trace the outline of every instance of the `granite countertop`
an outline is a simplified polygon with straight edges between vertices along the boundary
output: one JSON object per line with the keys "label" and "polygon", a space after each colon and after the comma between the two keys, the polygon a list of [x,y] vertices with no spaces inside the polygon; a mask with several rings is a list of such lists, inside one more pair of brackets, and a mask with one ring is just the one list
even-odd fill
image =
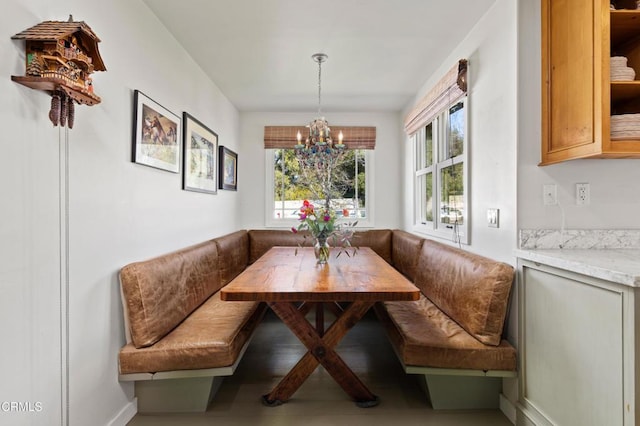
{"label": "granite countertop", "polygon": [[627,248],[621,249],[525,249],[516,250],[516,257],[577,273],[632,287],[640,287],[640,249],[631,249]]}

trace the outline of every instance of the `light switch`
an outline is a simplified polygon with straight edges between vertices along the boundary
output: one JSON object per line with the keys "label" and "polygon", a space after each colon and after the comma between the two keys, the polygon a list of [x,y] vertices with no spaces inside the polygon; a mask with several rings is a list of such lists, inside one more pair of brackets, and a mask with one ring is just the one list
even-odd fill
{"label": "light switch", "polygon": [[487,216],[488,226],[491,227],[498,228],[499,226],[499,209],[495,208],[490,208],[488,209],[487,210]]}

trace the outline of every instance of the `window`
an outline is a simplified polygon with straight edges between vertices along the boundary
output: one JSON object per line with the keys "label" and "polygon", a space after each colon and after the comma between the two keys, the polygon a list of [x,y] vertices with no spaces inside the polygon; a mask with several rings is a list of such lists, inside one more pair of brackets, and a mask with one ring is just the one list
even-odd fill
{"label": "window", "polygon": [[[299,210],[304,200],[313,197],[307,189],[298,182],[299,176],[299,166],[293,148],[266,149],[267,163],[267,226],[292,226],[290,222],[297,222]],[[368,169],[369,158],[372,154],[372,150],[356,149],[349,149],[344,155],[344,160],[336,173],[345,173],[351,183],[346,186],[343,198],[334,201],[336,209],[342,214],[344,209],[348,210],[350,219],[358,221],[360,225],[367,225],[371,220],[367,195],[369,186],[368,179]],[[314,200],[318,205],[322,201]]]}
{"label": "window", "polygon": [[411,140],[414,146],[415,172],[414,184],[415,230],[436,236],[453,239],[455,242],[468,243],[468,186],[467,153],[468,149],[467,138],[467,118],[466,97],[463,97],[438,114],[427,124],[412,135]]}
{"label": "window", "polygon": [[[297,133],[305,134],[309,132],[308,128],[301,126],[264,126],[264,137],[266,180],[265,186],[266,190],[266,226],[281,227],[290,227],[298,223],[298,213],[303,201],[307,199],[321,205],[322,201],[312,200],[313,196],[300,182],[300,171],[294,148],[297,143]],[[346,175],[343,199],[333,199],[333,204],[340,215],[346,210],[353,221],[358,220],[358,226],[373,226],[371,206],[373,193],[371,184],[373,173],[372,169],[376,138],[376,128],[372,126],[331,126],[333,135],[343,132],[344,138],[343,142],[347,147],[341,163],[333,173]]]}

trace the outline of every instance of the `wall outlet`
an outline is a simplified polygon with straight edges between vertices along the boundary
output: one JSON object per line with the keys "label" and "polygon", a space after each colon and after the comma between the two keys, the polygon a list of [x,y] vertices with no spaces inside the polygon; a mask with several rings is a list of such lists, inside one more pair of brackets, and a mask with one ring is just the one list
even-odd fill
{"label": "wall outlet", "polygon": [[590,205],[590,183],[576,183],[576,205]]}
{"label": "wall outlet", "polygon": [[557,186],[554,184],[547,184],[543,185],[543,204],[546,205],[556,205],[557,203]]}

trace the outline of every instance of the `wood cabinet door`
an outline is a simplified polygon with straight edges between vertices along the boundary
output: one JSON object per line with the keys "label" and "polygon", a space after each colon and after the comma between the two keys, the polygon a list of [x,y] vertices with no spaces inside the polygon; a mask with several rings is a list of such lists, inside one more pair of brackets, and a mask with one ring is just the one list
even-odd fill
{"label": "wood cabinet door", "polygon": [[555,163],[569,159],[590,156],[600,152],[602,140],[602,34],[603,14],[600,0],[587,1],[583,0],[542,0],[542,137],[542,158],[541,165]]}

